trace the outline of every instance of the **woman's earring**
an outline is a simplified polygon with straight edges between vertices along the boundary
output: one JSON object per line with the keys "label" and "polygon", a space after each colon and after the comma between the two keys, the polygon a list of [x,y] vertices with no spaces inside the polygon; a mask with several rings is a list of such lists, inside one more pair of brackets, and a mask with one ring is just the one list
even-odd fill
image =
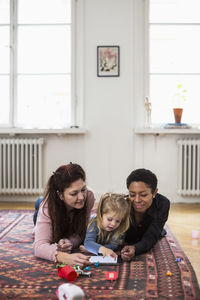
{"label": "woman's earring", "polygon": [[64,199],[63,194],[61,192],[57,191],[57,193],[61,201],[65,200]]}

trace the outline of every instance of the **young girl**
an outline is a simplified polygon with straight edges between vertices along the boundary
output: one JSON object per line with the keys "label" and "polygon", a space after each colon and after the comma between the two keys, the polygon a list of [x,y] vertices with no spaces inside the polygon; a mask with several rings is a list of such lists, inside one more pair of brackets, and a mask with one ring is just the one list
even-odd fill
{"label": "young girl", "polygon": [[105,193],[101,198],[98,207],[97,212],[97,216],[90,221],[84,242],[84,246],[86,250],[97,255],[102,253],[103,257],[109,255],[115,258],[118,256],[115,252],[118,248],[123,242],[124,234],[129,227],[130,207],[130,202],[126,195],[116,194]]}

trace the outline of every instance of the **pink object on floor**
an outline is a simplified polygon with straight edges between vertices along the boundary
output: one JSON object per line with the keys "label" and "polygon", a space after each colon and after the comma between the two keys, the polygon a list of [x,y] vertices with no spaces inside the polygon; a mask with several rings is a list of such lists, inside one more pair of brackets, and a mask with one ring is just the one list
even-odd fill
{"label": "pink object on floor", "polygon": [[197,230],[192,230],[192,237],[193,239],[197,239],[199,234],[199,231]]}

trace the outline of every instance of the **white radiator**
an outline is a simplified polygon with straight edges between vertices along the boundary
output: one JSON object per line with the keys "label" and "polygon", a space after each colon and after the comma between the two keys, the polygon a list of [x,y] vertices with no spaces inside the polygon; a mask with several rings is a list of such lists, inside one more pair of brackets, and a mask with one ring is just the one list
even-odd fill
{"label": "white radiator", "polygon": [[196,139],[181,139],[183,140],[178,140],[179,158],[179,182],[178,193],[181,195],[195,196],[199,196],[200,194],[200,140]]}
{"label": "white radiator", "polygon": [[42,151],[43,139],[0,139],[0,194],[39,194],[43,192],[42,185]]}

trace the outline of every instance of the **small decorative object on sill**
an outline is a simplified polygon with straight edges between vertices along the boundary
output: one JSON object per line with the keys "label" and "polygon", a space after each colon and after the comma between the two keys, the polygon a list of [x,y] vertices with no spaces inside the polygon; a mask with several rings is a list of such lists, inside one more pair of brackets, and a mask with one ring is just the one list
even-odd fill
{"label": "small decorative object on sill", "polygon": [[184,123],[168,123],[164,125],[164,128],[167,129],[188,129],[192,127],[188,124]]}
{"label": "small decorative object on sill", "polygon": [[182,114],[183,112],[183,108],[173,108],[174,115],[175,121],[175,123],[181,123]]}
{"label": "small decorative object on sill", "polygon": [[151,102],[150,102],[148,97],[146,97],[145,101],[146,115],[146,127],[150,128],[151,126]]}
{"label": "small decorative object on sill", "polygon": [[176,87],[175,92],[173,95],[172,99],[173,101],[173,111],[174,115],[175,123],[181,123],[181,120],[183,112],[183,107],[185,107],[186,98],[187,90],[183,88],[182,84],[178,84]]}

